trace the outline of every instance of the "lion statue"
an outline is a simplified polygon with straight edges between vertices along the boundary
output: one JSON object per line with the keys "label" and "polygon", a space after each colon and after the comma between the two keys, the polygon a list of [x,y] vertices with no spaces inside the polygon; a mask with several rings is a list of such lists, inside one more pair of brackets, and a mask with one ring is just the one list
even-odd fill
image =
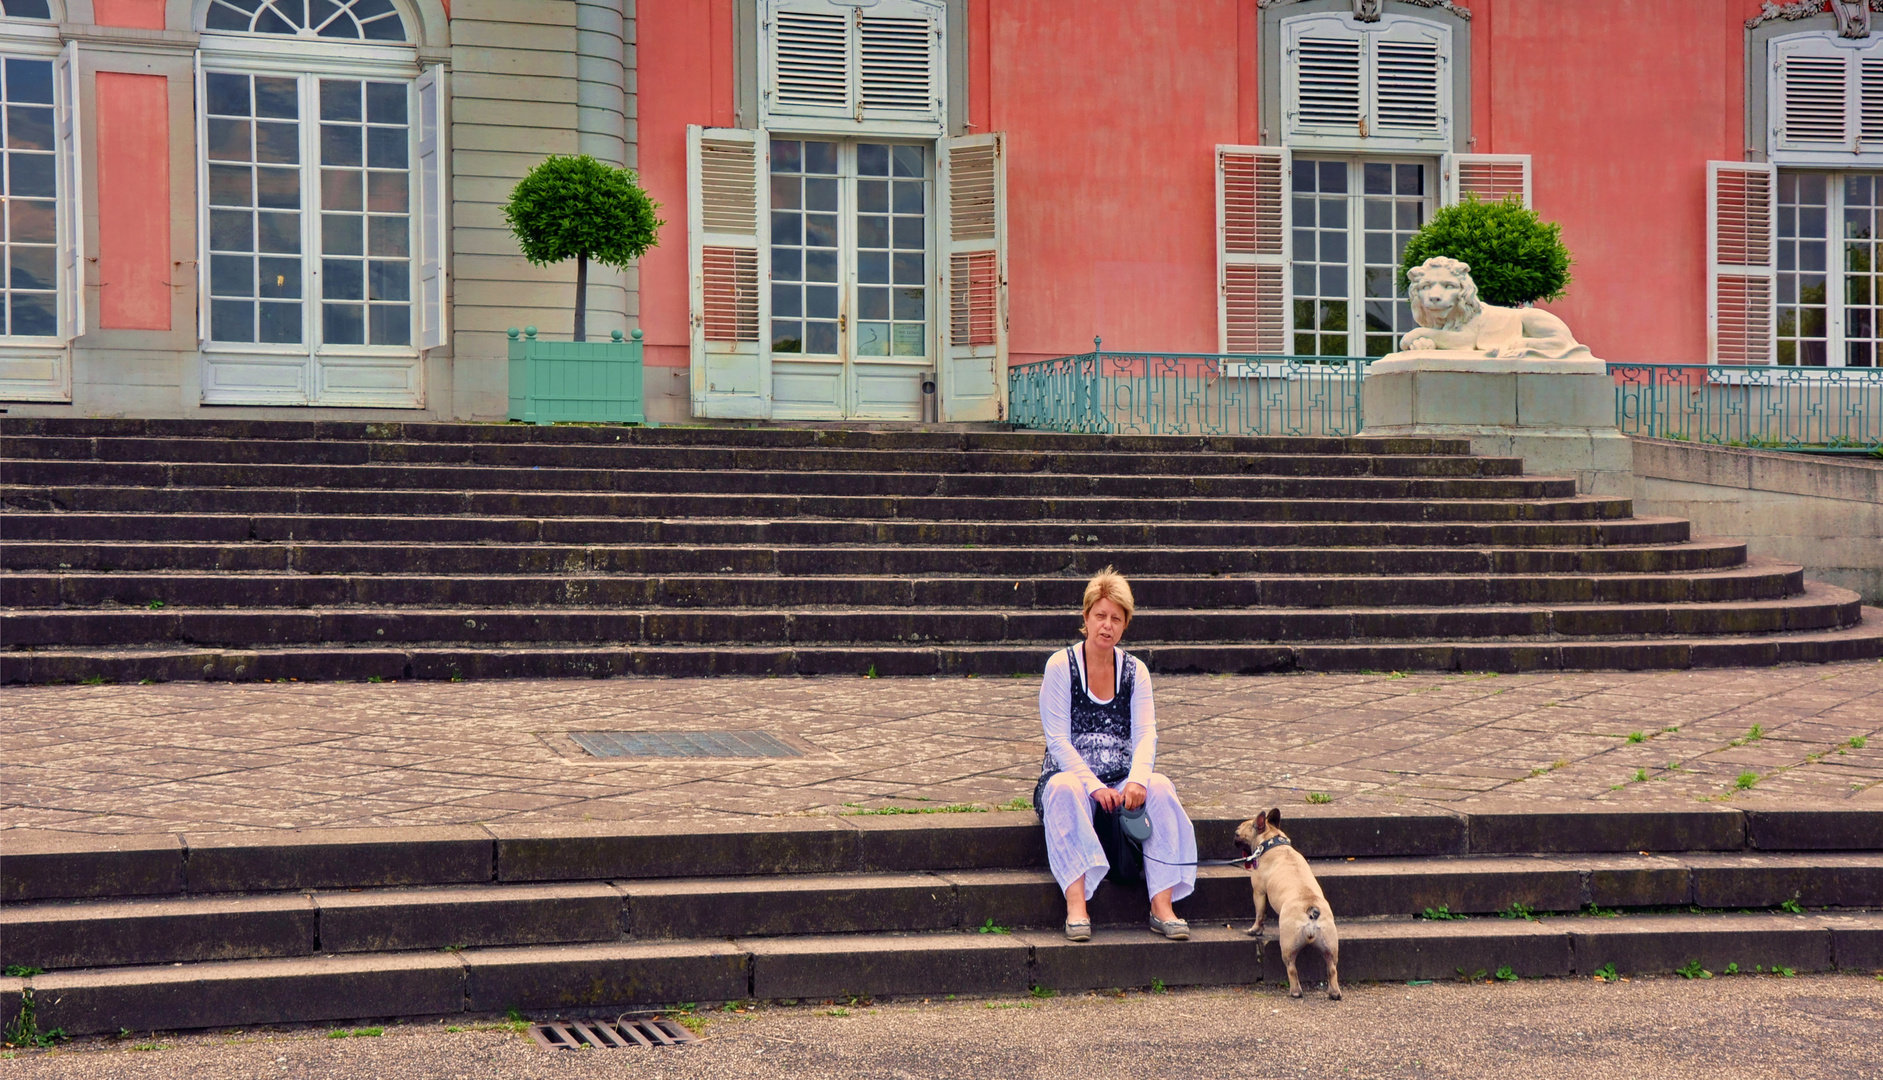
{"label": "lion statue", "polygon": [[1557,316],[1536,308],[1507,308],[1481,303],[1467,263],[1442,256],[1430,258],[1408,272],[1408,297],[1417,328],[1406,333],[1401,340],[1401,350],[1474,351],[1491,358],[1591,359],[1591,350],[1576,341],[1565,323]]}

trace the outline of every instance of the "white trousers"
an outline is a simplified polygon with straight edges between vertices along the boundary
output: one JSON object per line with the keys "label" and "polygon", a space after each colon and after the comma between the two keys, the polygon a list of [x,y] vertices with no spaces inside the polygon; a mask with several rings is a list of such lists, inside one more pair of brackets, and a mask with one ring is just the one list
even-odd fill
{"label": "white trousers", "polygon": [[[1092,824],[1096,805],[1072,775],[1061,772],[1049,779],[1042,794],[1042,816],[1050,866],[1062,892],[1083,877],[1086,899],[1090,899],[1111,867]],[[1147,894],[1152,896],[1171,888],[1173,900],[1181,900],[1194,890],[1196,868],[1192,865],[1170,865],[1196,862],[1197,850],[1194,829],[1169,779],[1153,772],[1145,785],[1147,811],[1153,834],[1144,847]],[[1126,780],[1112,786],[1121,791]]]}

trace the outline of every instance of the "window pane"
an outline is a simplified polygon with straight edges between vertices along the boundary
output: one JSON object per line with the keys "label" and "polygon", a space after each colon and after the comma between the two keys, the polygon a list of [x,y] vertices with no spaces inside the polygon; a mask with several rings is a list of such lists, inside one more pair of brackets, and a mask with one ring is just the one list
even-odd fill
{"label": "window pane", "polygon": [[365,344],[364,305],[324,303],[322,307],[322,340],[330,344]]}
{"label": "window pane", "polygon": [[369,264],[369,298],[376,301],[406,301],[410,299],[410,264],[403,260],[391,261],[374,261]]}
{"label": "window pane", "polygon": [[253,342],[255,338],[255,306],[253,302],[216,299],[211,303],[211,338],[216,341],[231,342]]}
{"label": "window pane", "polygon": [[402,304],[374,304],[370,306],[369,331],[371,343],[377,345],[406,345],[410,343],[409,306]]}
{"label": "window pane", "polygon": [[408,124],[407,111],[408,89],[405,83],[368,83],[367,88],[367,121],[373,124],[397,125],[402,128]]}
{"label": "window pane", "polygon": [[296,120],[299,116],[298,80],[293,78],[256,76],[254,80],[255,115],[259,117]]}
{"label": "window pane", "polygon": [[56,162],[55,155],[20,152],[7,154],[8,194],[14,197],[36,197],[53,198],[57,195]]}
{"label": "window pane", "polygon": [[363,263],[358,260],[344,259],[324,259],[322,263],[322,295],[325,300],[365,300],[365,285],[361,270]]}
{"label": "window pane", "polygon": [[263,343],[297,344],[302,342],[302,308],[299,303],[273,302],[263,302],[258,305],[259,338]]}

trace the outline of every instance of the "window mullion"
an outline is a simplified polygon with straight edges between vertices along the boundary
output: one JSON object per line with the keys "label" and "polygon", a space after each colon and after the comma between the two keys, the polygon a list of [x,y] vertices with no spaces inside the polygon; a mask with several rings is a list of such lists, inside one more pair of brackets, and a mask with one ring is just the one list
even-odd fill
{"label": "window mullion", "polygon": [[1348,162],[1347,229],[1348,311],[1348,357],[1366,356],[1365,334],[1364,179],[1364,162],[1358,158]]}
{"label": "window mullion", "polygon": [[[301,77],[300,95],[302,115],[302,235],[304,340],[308,342],[310,354],[318,354],[322,346],[319,304],[321,285],[319,254],[321,250],[320,185],[320,141],[318,76],[304,73]],[[318,371],[310,371],[308,381],[310,402],[317,397]]]}
{"label": "window mullion", "polygon": [[1844,276],[1846,256],[1843,221],[1845,191],[1841,176],[1834,173],[1826,178],[1826,309],[1826,367],[1842,367],[1845,354],[1846,281]]}

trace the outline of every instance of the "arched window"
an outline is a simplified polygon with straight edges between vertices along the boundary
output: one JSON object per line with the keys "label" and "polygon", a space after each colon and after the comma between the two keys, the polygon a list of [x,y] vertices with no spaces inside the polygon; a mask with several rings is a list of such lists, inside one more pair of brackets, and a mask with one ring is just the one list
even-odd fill
{"label": "arched window", "polygon": [[205,403],[415,406],[424,402],[420,351],[444,343],[444,92],[442,67],[422,68],[408,39],[409,15],[391,0],[209,0],[198,12],[204,32],[199,100],[202,162],[202,336]]}
{"label": "arched window", "polygon": [[[403,42],[408,40],[404,23],[391,0],[212,0],[205,24],[207,30],[262,33],[344,40]],[[42,11],[46,0],[38,0]],[[9,6],[18,0],[7,0]]]}

